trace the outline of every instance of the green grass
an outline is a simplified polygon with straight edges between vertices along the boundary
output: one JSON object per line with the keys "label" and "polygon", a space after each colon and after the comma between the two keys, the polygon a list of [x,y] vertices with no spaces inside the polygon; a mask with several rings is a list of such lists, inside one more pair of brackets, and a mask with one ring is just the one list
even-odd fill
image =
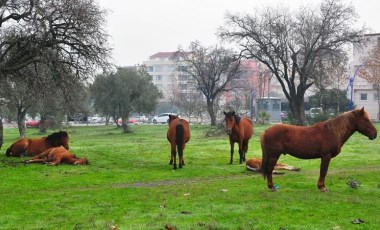
{"label": "green grass", "polygon": [[[84,166],[62,165],[54,167],[35,164],[25,165],[19,162],[27,158],[7,158],[4,154],[0,154],[0,211],[0,229],[111,229],[116,226],[120,229],[165,229],[165,225],[180,229],[329,229],[335,228],[346,229],[379,229],[380,185],[379,177],[380,169],[380,139],[370,141],[365,137],[355,133],[343,148],[341,154],[332,160],[326,180],[327,193],[320,193],[316,186],[319,173],[319,160],[301,160],[287,155],[280,158],[281,162],[287,163],[301,168],[301,172],[288,172],[284,175],[274,175],[274,181],[279,187],[279,192],[272,192],[268,189],[261,175],[246,171],[244,165],[239,165],[237,150],[235,150],[234,165],[229,165],[229,145],[227,136],[205,138],[206,126],[191,126],[192,136],[185,150],[185,165],[183,169],[173,170],[168,163],[170,154],[169,144],[166,139],[167,125],[140,125],[131,127],[132,133],[124,134],[113,126],[75,127],[70,128],[70,150],[78,156],[87,156],[91,164]],[[259,135],[267,126],[257,126],[246,157],[260,157]],[[5,141],[2,152],[18,138],[17,129],[10,128],[4,130]],[[345,184],[351,178],[361,182],[361,187],[354,189]],[[40,136],[35,129],[27,129],[28,137]],[[350,223],[357,218],[364,220],[362,224]]]}

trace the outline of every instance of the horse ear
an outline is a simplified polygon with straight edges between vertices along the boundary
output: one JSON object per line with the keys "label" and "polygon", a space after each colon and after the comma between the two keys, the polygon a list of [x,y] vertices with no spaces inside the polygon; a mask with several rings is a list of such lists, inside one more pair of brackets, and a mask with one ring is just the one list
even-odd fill
{"label": "horse ear", "polygon": [[173,117],[171,116],[173,115],[169,114],[169,118]]}
{"label": "horse ear", "polygon": [[362,116],[364,115],[365,111],[364,112],[364,107],[361,108],[363,109],[361,109],[359,114]]}
{"label": "horse ear", "polygon": [[226,115],[228,114],[224,111],[222,112]]}

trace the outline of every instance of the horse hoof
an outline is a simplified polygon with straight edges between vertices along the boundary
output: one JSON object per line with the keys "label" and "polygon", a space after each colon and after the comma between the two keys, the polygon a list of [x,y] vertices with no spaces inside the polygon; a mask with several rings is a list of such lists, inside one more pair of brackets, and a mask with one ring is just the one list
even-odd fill
{"label": "horse hoof", "polygon": [[327,192],[327,188],[325,187],[321,188],[319,188],[320,192]]}

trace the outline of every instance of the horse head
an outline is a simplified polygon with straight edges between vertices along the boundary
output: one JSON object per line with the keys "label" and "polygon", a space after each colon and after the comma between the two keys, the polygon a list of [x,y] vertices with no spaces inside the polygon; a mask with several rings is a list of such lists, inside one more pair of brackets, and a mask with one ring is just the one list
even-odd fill
{"label": "horse head", "polygon": [[50,135],[46,137],[46,139],[50,145],[50,146],[55,147],[63,146],[64,148],[68,150],[69,148],[69,137],[67,132],[65,131],[58,131],[60,132],[53,133]]}
{"label": "horse head", "polygon": [[362,109],[354,110],[353,112],[355,116],[356,120],[355,122],[356,128],[357,131],[365,136],[367,136],[370,140],[374,140],[377,136],[377,131],[372,122],[371,122],[367,111],[364,110],[364,106]]}
{"label": "horse head", "polygon": [[235,113],[235,111],[229,112],[228,112],[223,111],[225,115],[225,119],[226,131],[229,136],[232,132],[232,129],[235,125],[237,122],[236,120],[237,116]]}
{"label": "horse head", "polygon": [[89,164],[88,160],[86,159],[88,158],[78,158],[78,160],[74,162],[74,165],[82,165]]}
{"label": "horse head", "polygon": [[169,118],[168,123],[170,127],[170,123],[174,120],[180,117],[177,116],[179,115],[169,114]]}

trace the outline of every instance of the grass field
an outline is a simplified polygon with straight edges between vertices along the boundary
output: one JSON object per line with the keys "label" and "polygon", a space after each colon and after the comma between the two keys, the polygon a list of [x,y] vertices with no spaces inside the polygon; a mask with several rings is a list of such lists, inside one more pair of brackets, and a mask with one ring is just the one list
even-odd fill
{"label": "grass field", "polygon": [[[205,134],[209,126],[191,126],[192,137],[185,150],[185,165],[183,169],[173,170],[169,163],[170,149],[166,137],[167,125],[137,125],[131,127],[132,133],[124,134],[113,126],[77,127],[70,127],[70,150],[78,156],[87,156],[91,164],[84,166],[62,165],[50,166],[34,164],[26,165],[20,162],[28,158],[7,158],[3,152],[18,138],[17,129],[7,127],[4,131],[5,142],[0,154],[0,229],[114,229],[163,229],[167,226],[176,229],[314,229],[380,229],[379,209],[380,205],[380,138],[373,141],[357,133],[352,136],[345,145],[340,155],[333,159],[326,179],[327,193],[320,193],[316,186],[319,173],[319,160],[300,160],[287,155],[280,158],[280,162],[301,167],[301,172],[287,172],[283,175],[274,175],[274,182],[279,188],[278,192],[272,192],[268,189],[261,175],[246,171],[244,165],[238,165],[238,154],[235,154],[234,165],[229,165],[229,145],[227,135],[206,138]],[[256,126],[254,136],[249,145],[248,158],[255,156],[260,158],[259,135],[267,126]],[[362,183],[358,189],[354,189],[347,185],[350,178]],[[27,129],[28,138],[40,136],[35,129]],[[360,224],[351,223],[359,218],[365,222]]]}

